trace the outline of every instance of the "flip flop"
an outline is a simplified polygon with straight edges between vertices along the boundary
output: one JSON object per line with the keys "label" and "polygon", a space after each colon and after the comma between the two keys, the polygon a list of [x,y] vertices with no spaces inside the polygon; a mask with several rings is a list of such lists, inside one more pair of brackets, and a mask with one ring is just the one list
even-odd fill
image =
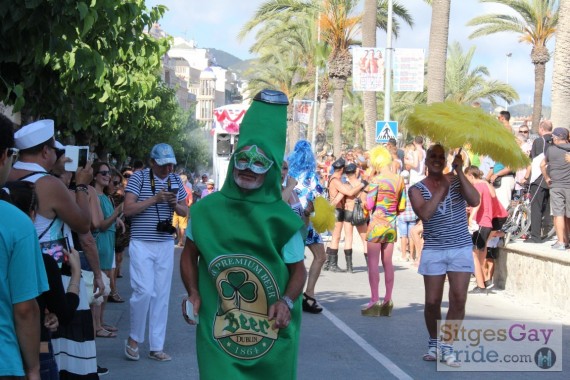
{"label": "flip flop", "polygon": [[118,328],[111,325],[105,324],[104,323],[101,327],[106,330],[110,332],[117,332],[118,330]]}
{"label": "flip flop", "polygon": [[126,341],[125,339],[125,346],[124,351],[125,355],[129,360],[138,361],[140,358],[139,351],[138,347],[134,347],[130,346],[127,339]]}
{"label": "flip flop", "polygon": [[96,337],[103,338],[113,338],[117,337],[117,334],[113,332],[109,331],[104,328],[102,328],[96,331]]}
{"label": "flip flop", "polygon": [[171,356],[167,354],[162,351],[150,351],[148,357],[151,359],[162,362],[170,361],[172,360]]}

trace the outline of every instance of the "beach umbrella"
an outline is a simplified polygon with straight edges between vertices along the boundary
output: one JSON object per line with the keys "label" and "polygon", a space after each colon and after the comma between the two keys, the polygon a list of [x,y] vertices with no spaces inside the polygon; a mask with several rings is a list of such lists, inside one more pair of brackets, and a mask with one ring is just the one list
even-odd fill
{"label": "beach umbrella", "polygon": [[488,156],[495,161],[509,167],[514,170],[528,166],[530,161],[519,146],[513,134],[508,130],[493,116],[485,113],[482,109],[450,102],[437,103],[416,105],[413,112],[408,118],[406,125],[407,130],[412,134],[425,136],[447,148],[460,148],[469,143],[472,152]]}

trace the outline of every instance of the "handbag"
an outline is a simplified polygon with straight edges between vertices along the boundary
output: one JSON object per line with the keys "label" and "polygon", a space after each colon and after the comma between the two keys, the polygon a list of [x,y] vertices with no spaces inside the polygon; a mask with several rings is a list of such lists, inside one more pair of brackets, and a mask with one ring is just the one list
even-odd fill
{"label": "handbag", "polygon": [[358,226],[363,224],[366,223],[367,218],[366,218],[362,204],[362,201],[358,198],[357,197],[354,201],[354,205],[351,224],[355,226]]}
{"label": "handbag", "polygon": [[502,181],[502,177],[497,177],[493,183],[492,184],[494,188],[500,188],[501,186]]}

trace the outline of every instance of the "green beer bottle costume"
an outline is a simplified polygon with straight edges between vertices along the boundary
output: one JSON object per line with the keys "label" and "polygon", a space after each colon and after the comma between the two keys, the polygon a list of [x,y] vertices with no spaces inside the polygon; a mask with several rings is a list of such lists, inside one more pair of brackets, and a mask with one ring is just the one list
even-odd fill
{"label": "green beer bottle costume", "polygon": [[[300,219],[281,198],[280,176],[285,144],[287,100],[282,93],[266,90],[255,97],[241,124],[239,144],[230,162],[226,179],[221,190],[194,204],[191,209],[191,225],[187,234],[199,251],[198,280],[199,292],[202,300],[196,341],[201,379],[250,379],[254,378],[295,379],[301,314],[300,299],[295,302],[288,327],[277,330],[272,329],[274,322],[268,320],[269,307],[283,296],[289,280],[289,272],[282,253],[283,249],[294,236],[301,240],[299,232],[303,225]],[[260,188],[244,192],[236,185],[233,175],[234,166],[249,167],[255,172],[254,164],[264,165],[267,170],[263,184]],[[269,161],[255,157],[259,148]],[[249,162],[242,152],[247,150]]]}

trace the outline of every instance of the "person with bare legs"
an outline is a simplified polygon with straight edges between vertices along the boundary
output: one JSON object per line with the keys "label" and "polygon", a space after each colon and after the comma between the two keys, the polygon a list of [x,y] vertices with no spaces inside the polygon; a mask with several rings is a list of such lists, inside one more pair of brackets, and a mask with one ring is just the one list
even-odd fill
{"label": "person with bare legs", "polygon": [[308,218],[314,210],[314,199],[324,191],[318,179],[316,160],[309,142],[305,140],[300,140],[296,144],[293,150],[287,158],[287,166],[284,164],[282,171],[282,177],[284,181],[288,173],[295,179],[296,184],[293,191],[295,193],[303,211],[302,216],[307,229],[307,236],[305,240],[305,246],[309,248],[313,255],[313,260],[309,270],[306,290],[303,294],[303,298],[302,307],[303,311],[315,314],[322,312],[322,307],[319,306],[315,297],[315,287],[326,259],[324,245],[321,236],[313,227]]}
{"label": "person with bare legs", "polygon": [[449,308],[445,321],[463,321],[465,314],[465,306],[469,281],[474,269],[471,238],[469,234],[466,209],[467,205],[473,207],[479,204],[479,194],[461,170],[463,162],[460,155],[456,156],[453,162],[454,173],[443,174],[446,164],[446,156],[444,148],[437,144],[429,148],[426,155],[426,164],[428,168],[428,176],[410,188],[409,195],[414,211],[423,222],[424,230],[424,246],[418,272],[424,276],[425,296],[424,317],[429,336],[428,351],[422,358],[426,361],[434,361],[439,359],[449,366],[455,367],[459,366],[453,351],[452,341],[440,342],[437,327],[437,321],[442,319],[441,306],[446,275],[449,280]]}
{"label": "person with bare legs", "polygon": [[[403,211],[405,207],[403,195],[405,187],[402,177],[391,172],[390,166],[392,159],[390,152],[382,146],[377,146],[370,151],[370,163],[376,175],[369,177],[370,183],[365,187],[366,199],[365,208],[370,211],[370,220],[367,231],[368,273],[371,292],[371,297],[367,306],[360,311],[363,316],[391,316],[393,307],[392,296],[394,281],[394,268],[392,262],[394,243],[397,238],[396,224],[397,220],[397,214]],[[379,301],[379,274],[378,267],[380,259],[384,268],[386,292],[383,303]]]}
{"label": "person with bare legs", "polygon": [[[344,251],[347,265],[346,272],[353,273],[353,265],[352,258],[353,228],[355,227],[360,228],[359,234],[361,230],[365,235],[366,226],[365,222],[359,226],[354,225],[353,214],[355,202],[355,199],[361,195],[359,193],[353,196],[348,195],[344,196],[345,201],[344,204],[344,219],[343,226],[345,239],[344,242]],[[357,176],[357,166],[351,163],[346,166],[344,172],[347,177],[347,184],[352,188],[358,187],[362,189],[363,183]],[[366,240],[363,241],[365,247],[365,254],[367,254]]]}
{"label": "person with bare legs", "polygon": [[353,196],[359,193],[363,189],[364,184],[353,188],[342,182],[343,171],[346,163],[344,159],[340,158],[332,164],[334,172],[329,179],[328,186],[329,199],[331,203],[335,208],[335,213],[336,221],[331,240],[326,252],[327,256],[327,260],[322,270],[336,272],[345,272],[338,265],[338,250],[345,218],[344,204],[345,202],[345,196]]}

